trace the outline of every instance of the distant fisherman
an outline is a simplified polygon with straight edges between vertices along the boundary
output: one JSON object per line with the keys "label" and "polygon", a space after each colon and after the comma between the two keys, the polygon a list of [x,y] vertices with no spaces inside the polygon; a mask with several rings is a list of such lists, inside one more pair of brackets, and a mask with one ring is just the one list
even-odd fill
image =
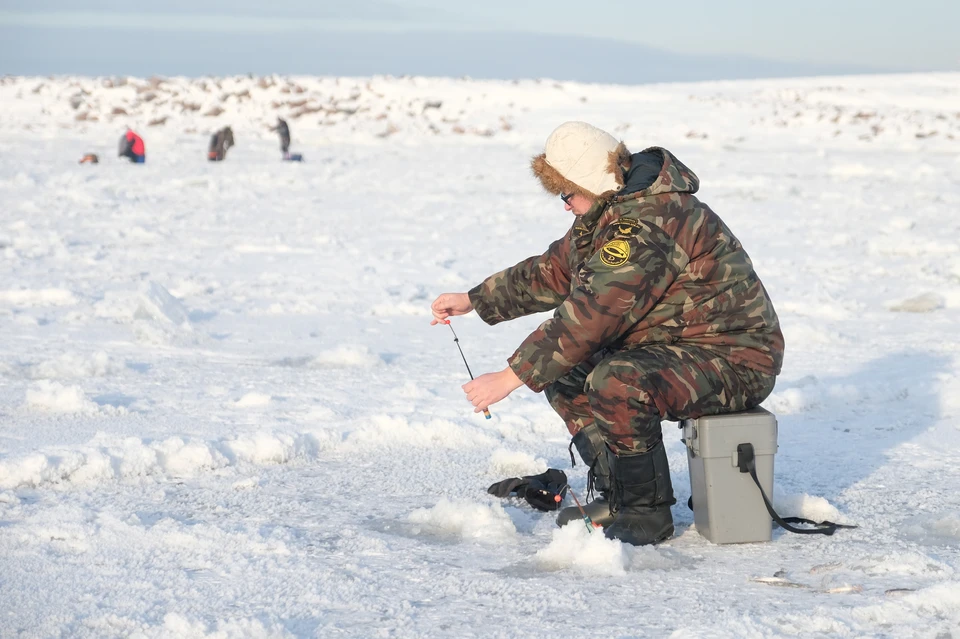
{"label": "distant fisherman", "polygon": [[[750,409],[760,404],[772,391],[783,359],[784,342],[775,310],[743,246],[715,212],[696,198],[699,178],[665,148],[651,147],[635,155],[608,133],[583,122],[566,122],[550,134],[543,153],[532,159],[532,171],[547,191],[560,196],[566,209],[575,216],[572,227],[543,253],[487,278],[467,293],[443,293],[432,303],[433,323],[475,310],[488,325],[554,309],[554,315],[525,339],[501,371],[482,375],[462,387],[477,412],[499,401],[525,383],[534,392],[544,391],[550,404],[564,420],[588,472],[588,486],[599,491],[601,497],[585,506],[592,520],[605,527],[605,536],[636,545],[658,543],[674,534],[671,506],[675,502],[660,422]],[[575,507],[560,511],[559,525],[581,518]]]}
{"label": "distant fisherman", "polygon": [[120,138],[118,157],[125,157],[129,158],[131,162],[140,164],[145,163],[145,145],[143,139],[128,127],[127,127],[125,135]]}
{"label": "distant fisherman", "polygon": [[288,158],[290,143],[291,141],[289,127],[286,121],[278,116],[277,121],[277,125],[272,129],[277,131],[280,139],[280,145],[284,160]]}
{"label": "distant fisherman", "polygon": [[224,161],[228,149],[234,146],[234,137],[231,127],[225,127],[212,135],[208,151],[208,161]]}
{"label": "distant fisherman", "polygon": [[280,145],[282,153],[282,159],[285,161],[294,161],[298,162],[303,161],[303,157],[300,153],[292,154],[289,151],[291,140],[290,131],[287,122],[278,116],[276,126],[271,128],[271,130],[277,131],[280,139]]}

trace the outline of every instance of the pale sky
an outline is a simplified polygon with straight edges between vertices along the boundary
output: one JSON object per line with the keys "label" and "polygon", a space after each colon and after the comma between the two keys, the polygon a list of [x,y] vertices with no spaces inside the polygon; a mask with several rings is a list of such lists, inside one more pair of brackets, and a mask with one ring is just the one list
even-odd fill
{"label": "pale sky", "polygon": [[[602,0],[453,0],[348,0],[341,2],[316,0],[167,0],[147,6],[125,0],[0,0],[0,31],[56,27],[77,30],[94,27],[124,30],[271,32],[318,30],[377,32],[429,31],[512,32],[608,38],[644,45],[676,53],[742,55],[780,61],[862,67],[880,71],[960,70],[960,0],[809,0],[790,4],[773,0],[689,0],[679,3]],[[69,49],[44,52],[52,65],[58,56],[70,57]],[[5,72],[2,58],[7,56],[0,46],[0,73]]]}

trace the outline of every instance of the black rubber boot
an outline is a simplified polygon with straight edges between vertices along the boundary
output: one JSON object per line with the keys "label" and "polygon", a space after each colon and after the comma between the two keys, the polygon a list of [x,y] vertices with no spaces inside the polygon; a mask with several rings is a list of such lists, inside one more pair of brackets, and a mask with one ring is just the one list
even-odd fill
{"label": "black rubber boot", "polygon": [[[610,510],[609,502],[610,482],[610,468],[607,453],[608,449],[596,424],[590,424],[579,431],[573,438],[572,442],[584,463],[588,468],[588,493],[598,493],[597,499],[583,504],[584,510],[594,523],[605,527],[614,520]],[[559,513],[557,520],[558,526],[562,526],[571,521],[582,520],[584,516],[576,505],[562,509]],[[583,495],[577,495],[584,499],[588,498]]]}
{"label": "black rubber boot", "polygon": [[638,546],[657,543],[673,536],[674,528],[670,507],[675,503],[667,458],[662,440],[646,453],[631,455],[621,455],[609,454],[613,479],[611,495],[611,510],[614,514],[614,520],[604,531],[606,537]]}

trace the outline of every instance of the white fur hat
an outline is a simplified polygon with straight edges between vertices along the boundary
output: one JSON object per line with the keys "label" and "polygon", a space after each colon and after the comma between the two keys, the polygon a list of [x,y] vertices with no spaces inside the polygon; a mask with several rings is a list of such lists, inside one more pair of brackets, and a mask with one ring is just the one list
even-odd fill
{"label": "white fur hat", "polygon": [[622,143],[608,133],[587,123],[574,121],[562,124],[551,133],[546,142],[544,153],[534,157],[531,164],[532,169],[546,190],[554,194],[567,193],[579,193],[593,199],[610,197],[624,186],[624,175],[630,165],[630,153]]}

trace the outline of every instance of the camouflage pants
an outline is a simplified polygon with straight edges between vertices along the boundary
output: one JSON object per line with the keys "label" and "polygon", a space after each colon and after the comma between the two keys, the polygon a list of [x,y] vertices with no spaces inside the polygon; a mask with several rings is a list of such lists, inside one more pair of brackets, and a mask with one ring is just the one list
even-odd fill
{"label": "camouflage pants", "polygon": [[564,420],[572,436],[589,423],[595,422],[607,443],[618,453],[633,454],[647,451],[662,439],[661,419],[677,420],[750,409],[760,404],[773,390],[775,377],[747,367],[733,364],[714,352],[693,345],[654,344],[626,350],[600,352],[545,389],[546,396],[551,405]]}

